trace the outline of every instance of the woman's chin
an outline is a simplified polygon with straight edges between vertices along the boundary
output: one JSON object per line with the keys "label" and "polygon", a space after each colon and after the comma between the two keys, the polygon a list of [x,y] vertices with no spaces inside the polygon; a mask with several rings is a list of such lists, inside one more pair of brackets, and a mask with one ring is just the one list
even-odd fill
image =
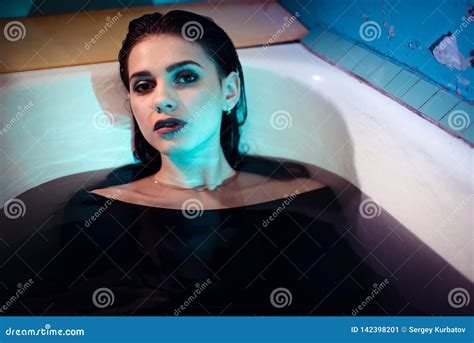
{"label": "woman's chin", "polygon": [[174,139],[176,140],[162,140],[157,144],[153,144],[153,147],[158,150],[161,154],[168,155],[178,155],[184,153],[190,149],[186,147],[186,143],[179,139]]}

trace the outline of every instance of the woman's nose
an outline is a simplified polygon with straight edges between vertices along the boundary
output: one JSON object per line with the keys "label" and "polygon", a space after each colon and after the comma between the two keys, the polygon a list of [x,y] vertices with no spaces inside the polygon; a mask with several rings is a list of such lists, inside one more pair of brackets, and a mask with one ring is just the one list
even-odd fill
{"label": "woman's nose", "polygon": [[168,113],[173,111],[176,109],[177,103],[174,99],[165,85],[162,85],[157,87],[157,93],[155,99],[154,108],[158,113],[163,112]]}

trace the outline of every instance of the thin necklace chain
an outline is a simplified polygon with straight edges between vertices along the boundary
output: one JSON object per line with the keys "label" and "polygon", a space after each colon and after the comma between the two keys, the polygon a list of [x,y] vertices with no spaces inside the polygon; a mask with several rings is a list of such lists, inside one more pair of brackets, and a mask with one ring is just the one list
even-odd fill
{"label": "thin necklace chain", "polygon": [[[185,187],[183,187],[171,184],[162,182],[152,177],[153,182],[154,184],[158,184],[169,188],[181,190],[195,190],[201,192],[207,190],[209,190],[209,186],[197,186],[189,188]],[[238,174],[236,171],[235,174],[226,179],[219,185],[214,189],[216,189],[221,186],[227,184],[236,178]]]}

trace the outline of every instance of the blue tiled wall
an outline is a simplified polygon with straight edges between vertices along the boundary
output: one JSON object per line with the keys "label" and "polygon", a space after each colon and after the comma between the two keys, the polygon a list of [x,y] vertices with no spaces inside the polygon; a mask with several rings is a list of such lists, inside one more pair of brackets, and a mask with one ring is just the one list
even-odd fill
{"label": "blue tiled wall", "polygon": [[[294,1],[280,0],[282,4],[293,13],[298,12],[303,23],[310,29],[310,33],[303,39],[303,43],[324,59],[342,68],[367,81],[377,88],[400,100],[454,134],[474,144],[474,108],[473,104],[474,68],[461,72],[450,70],[436,61],[426,46],[431,39],[435,42],[438,32],[442,32],[449,22],[445,19],[441,25],[427,24],[433,16],[438,16],[441,9],[434,11],[433,6],[443,2],[433,1],[413,1],[401,0],[391,9],[389,1],[372,0],[368,1],[329,1],[323,0],[308,2],[304,0]],[[378,41],[368,42],[359,37],[359,28],[366,20],[379,20],[381,24],[381,35]],[[474,49],[474,44],[468,43],[471,37],[474,41],[474,20],[469,28],[471,35],[465,30],[464,43],[458,45],[463,50]],[[451,87],[458,76],[471,81],[472,85],[464,86],[458,85],[461,91],[461,96],[455,92],[456,87]],[[384,20],[395,26],[395,37],[389,39],[386,35],[383,25]],[[417,38],[425,44],[421,49],[412,50],[405,44]],[[459,13],[461,1],[451,0],[449,6],[444,10]],[[418,31],[409,33],[410,24]],[[413,16],[418,17],[419,26],[415,25]],[[431,32],[417,33],[423,29]],[[463,3],[465,13],[467,3]],[[425,4],[422,12],[421,3]]]}
{"label": "blue tiled wall", "polygon": [[[474,0],[336,0],[279,0],[281,4],[291,12],[299,12],[301,21],[309,28],[319,25],[340,35],[359,42],[382,54],[387,55],[419,71],[448,89],[454,93],[457,89],[463,98],[470,101],[474,101],[474,67],[463,71],[452,70],[436,61],[428,48],[444,34],[458,30],[456,37],[459,49],[466,58],[474,48],[474,18],[468,21],[467,8],[469,2],[474,6]],[[368,21],[374,21],[380,28],[380,38],[372,40],[363,40],[359,31],[362,25]],[[389,28],[393,25],[394,31],[394,37],[388,37]],[[466,80],[472,83],[465,86]]]}

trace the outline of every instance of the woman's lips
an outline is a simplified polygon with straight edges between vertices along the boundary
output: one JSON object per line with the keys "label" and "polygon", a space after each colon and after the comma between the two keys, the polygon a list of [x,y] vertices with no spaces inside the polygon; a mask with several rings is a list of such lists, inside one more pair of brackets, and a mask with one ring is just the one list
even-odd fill
{"label": "woman's lips", "polygon": [[180,124],[176,124],[178,125],[162,127],[154,131],[159,134],[163,134],[172,133],[177,131],[183,128],[186,125]]}
{"label": "woman's lips", "polygon": [[177,118],[168,118],[164,119],[161,119],[156,122],[154,126],[154,132],[158,133],[159,134],[164,134],[173,133],[178,131],[183,128],[186,124],[187,123],[182,120]]}

